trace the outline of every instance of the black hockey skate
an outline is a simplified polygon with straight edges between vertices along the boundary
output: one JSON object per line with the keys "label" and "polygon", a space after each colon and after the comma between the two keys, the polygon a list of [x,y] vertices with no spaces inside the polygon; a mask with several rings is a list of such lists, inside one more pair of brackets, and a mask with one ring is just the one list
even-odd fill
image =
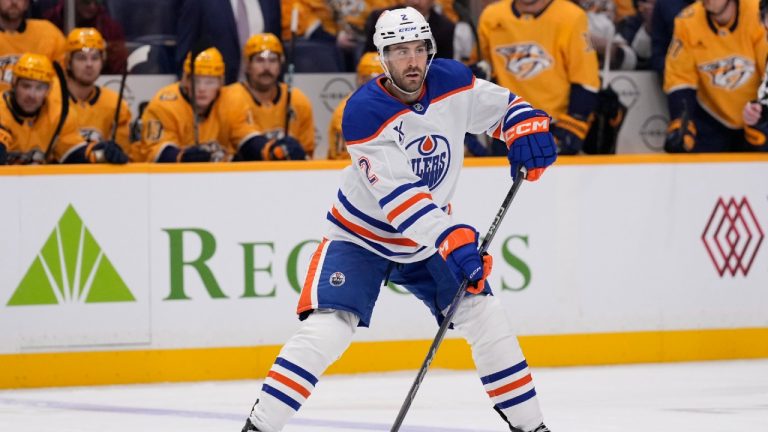
{"label": "black hockey skate", "polygon": [[250,418],[248,418],[241,432],[259,432],[259,429],[258,429],[254,426],[250,420]]}

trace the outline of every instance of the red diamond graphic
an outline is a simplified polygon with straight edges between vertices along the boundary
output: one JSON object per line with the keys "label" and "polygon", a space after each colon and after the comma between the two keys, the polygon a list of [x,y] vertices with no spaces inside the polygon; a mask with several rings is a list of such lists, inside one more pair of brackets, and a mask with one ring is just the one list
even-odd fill
{"label": "red diamond graphic", "polygon": [[738,202],[732,196],[727,202],[720,197],[711,214],[701,238],[712,261],[721,277],[728,273],[734,276],[740,271],[744,276],[748,274],[764,238],[764,234],[745,196]]}

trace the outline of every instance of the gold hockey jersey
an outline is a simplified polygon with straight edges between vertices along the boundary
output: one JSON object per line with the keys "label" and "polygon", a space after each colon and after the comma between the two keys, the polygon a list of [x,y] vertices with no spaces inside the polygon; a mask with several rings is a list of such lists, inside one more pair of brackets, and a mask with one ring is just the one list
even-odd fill
{"label": "gold hockey jersey", "polygon": [[[96,143],[110,139],[113,127],[115,111],[119,94],[108,88],[97,86],[87,100],[78,101],[71,95],[69,109],[76,119],[79,133],[87,143]],[[127,103],[122,100],[115,140],[132,161],[136,161],[135,157],[138,150],[131,145],[129,137],[129,126],[131,119],[131,113]]]}
{"label": "gold hockey jersey", "polygon": [[59,29],[48,20],[26,19],[22,24],[18,31],[0,31],[0,72],[2,76],[0,85],[3,90],[8,88],[12,80],[12,68],[21,55],[28,52],[45,55],[52,61],[63,62],[66,51],[66,39]]}
{"label": "gold hockey jersey", "polygon": [[[13,108],[12,94],[11,90],[4,92],[0,104],[0,143],[5,144],[10,164],[27,158],[26,163],[44,163],[43,157],[48,148],[59,122],[62,107],[58,101],[54,102],[50,94],[37,115],[33,117],[24,116]],[[58,138],[54,144],[52,155],[55,161],[62,161],[73,150],[85,144],[77,130],[76,114],[70,111],[60,131]]]}
{"label": "gold hockey jersey", "polygon": [[[178,81],[161,89],[148,104],[142,116],[142,138],[139,154],[140,159],[150,162],[157,161],[163,150],[168,146],[175,146],[181,149],[195,145],[194,134],[194,115],[192,105],[181,91]],[[223,87],[217,97],[206,112],[199,115],[199,143],[222,148],[227,160],[236,153],[242,143],[260,133],[254,121],[254,113],[250,110],[247,102],[227,87]]]}
{"label": "gold hockey jersey", "polygon": [[534,106],[544,110],[556,119],[568,111],[571,84],[578,84],[590,91],[597,92],[600,84],[597,56],[589,41],[587,15],[580,7],[567,0],[554,0],[538,15],[521,14],[513,11],[513,0],[501,0],[486,7],[479,18],[478,35],[482,57],[490,63],[497,83],[525,99]]}
{"label": "gold hockey jersey", "polygon": [[718,26],[708,15],[701,2],[696,2],[682,11],[675,20],[673,38],[667,53],[664,80],[664,91],[668,94],[684,89],[695,89],[698,102],[709,113],[730,129],[739,129],[743,127],[742,110],[747,101],[754,99],[764,72],[768,47],[765,32],[758,18],[758,0],[737,0],[738,12],[733,22],[725,26]]}
{"label": "gold hockey jersey", "polygon": [[[240,98],[247,100],[248,107],[253,112],[256,126],[268,139],[281,138],[285,135],[286,95],[287,84],[278,82],[278,90],[275,100],[267,104],[261,104],[254,98],[245,83],[240,82],[229,85],[228,89],[237,93]],[[307,155],[311,160],[315,146],[315,131],[312,107],[308,98],[298,87],[292,87],[291,104],[292,115],[289,127],[289,135],[299,141]]]}
{"label": "gold hockey jersey", "polygon": [[328,159],[333,160],[348,160],[350,157],[346,147],[346,142],[342,133],[342,124],[343,112],[346,105],[347,101],[351,95],[348,95],[339,102],[333,113],[329,123],[328,136]]}
{"label": "gold hockey jersey", "polygon": [[297,30],[298,35],[305,36],[315,30],[318,26],[322,26],[325,31],[333,35],[344,29],[351,30],[356,33],[362,34],[369,14],[374,10],[394,6],[401,2],[398,0],[281,0],[282,10],[283,41],[290,40],[290,28],[292,8],[296,4],[299,11]]}

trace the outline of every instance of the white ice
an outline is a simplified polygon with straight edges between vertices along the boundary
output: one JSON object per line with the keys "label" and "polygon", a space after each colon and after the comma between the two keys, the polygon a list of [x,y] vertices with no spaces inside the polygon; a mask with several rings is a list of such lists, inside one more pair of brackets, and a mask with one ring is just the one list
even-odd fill
{"label": "white ice", "polygon": [[[548,427],[556,432],[768,432],[768,360],[733,361],[567,368],[531,368]],[[260,387],[260,380],[239,381],[13,390],[0,391],[0,432],[168,432],[239,431]],[[385,431],[389,429],[415,376],[415,371],[404,372],[323,377],[310,399],[284,431]],[[474,372],[431,370],[427,375],[401,431],[435,432],[508,431],[492,409]]]}

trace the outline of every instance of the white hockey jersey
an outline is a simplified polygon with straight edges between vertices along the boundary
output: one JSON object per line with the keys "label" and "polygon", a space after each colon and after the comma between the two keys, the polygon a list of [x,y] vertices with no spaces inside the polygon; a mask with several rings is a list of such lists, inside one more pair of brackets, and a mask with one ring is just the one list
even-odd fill
{"label": "white hockey jersey", "polygon": [[467,67],[455,60],[435,59],[429,69],[424,87],[418,101],[410,105],[405,104],[388,93],[383,86],[383,76],[364,85],[350,97],[343,114],[342,129],[353,164],[345,169],[337,198],[327,217],[330,222],[327,238],[352,242],[383,257],[402,263],[420,261],[436,252],[435,243],[439,235],[454,224],[448,210],[463,162],[465,133],[487,133],[496,137],[500,136],[505,114],[514,101],[517,109],[520,101],[506,89],[484,80],[476,79]]}

